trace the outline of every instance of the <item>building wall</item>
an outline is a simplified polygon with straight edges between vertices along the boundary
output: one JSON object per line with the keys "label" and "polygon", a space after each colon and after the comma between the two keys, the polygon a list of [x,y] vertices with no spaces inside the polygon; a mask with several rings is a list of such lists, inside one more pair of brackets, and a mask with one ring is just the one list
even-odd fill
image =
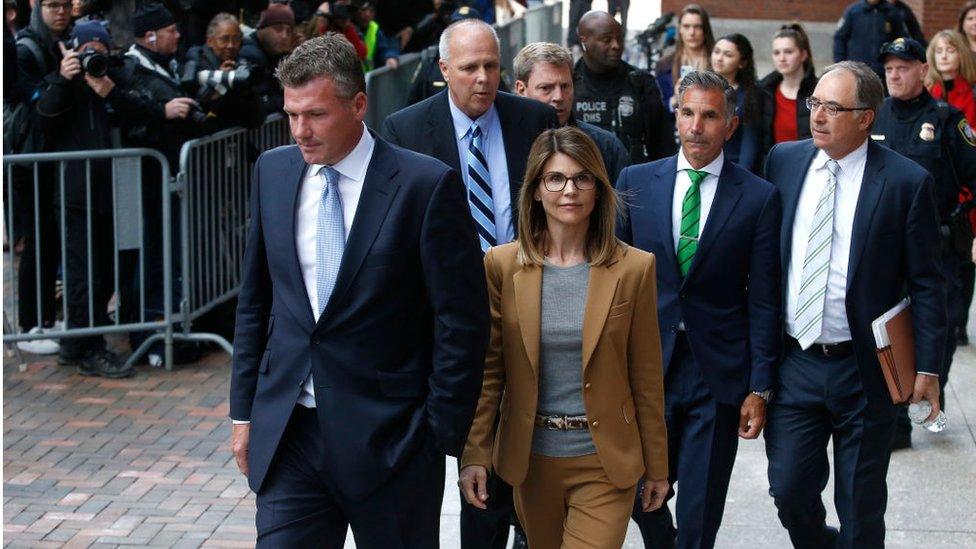
{"label": "building wall", "polygon": [[[851,0],[779,0],[771,2],[767,0],[699,0],[699,4],[707,10],[711,17],[787,21],[796,19],[802,22],[837,22],[847,6],[851,4]],[[922,25],[924,33],[929,36],[942,29],[955,27],[961,0],[903,0],[911,7]],[[679,0],[662,0],[662,13],[670,11],[677,13],[689,2]]]}

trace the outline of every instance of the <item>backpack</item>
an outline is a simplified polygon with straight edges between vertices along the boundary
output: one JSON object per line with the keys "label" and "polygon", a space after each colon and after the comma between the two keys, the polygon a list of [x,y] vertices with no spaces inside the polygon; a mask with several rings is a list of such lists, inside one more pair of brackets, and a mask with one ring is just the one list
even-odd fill
{"label": "backpack", "polygon": [[[3,105],[3,135],[5,144],[12,153],[24,152],[25,147],[34,130],[35,120],[32,107],[34,98],[32,97],[12,104],[5,99]],[[39,46],[32,38],[25,36],[16,38],[16,44],[25,46],[35,58],[39,66],[44,67],[45,63],[43,54]]]}

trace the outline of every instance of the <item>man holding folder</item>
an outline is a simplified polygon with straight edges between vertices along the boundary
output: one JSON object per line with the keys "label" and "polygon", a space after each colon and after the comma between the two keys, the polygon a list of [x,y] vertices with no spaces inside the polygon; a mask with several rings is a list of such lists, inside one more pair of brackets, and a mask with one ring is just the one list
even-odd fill
{"label": "man holding folder", "polygon": [[[911,299],[916,372],[912,401],[929,400],[934,418],[939,410],[939,375],[945,343],[946,307],[939,261],[938,219],[931,175],[915,163],[869,140],[871,128],[884,96],[878,76],[863,63],[843,62],[828,67],[808,101],[813,139],[776,145],[768,157],[765,177],[780,189],[783,207],[781,239],[786,353],[778,372],[779,388],[767,411],[766,442],[770,488],[781,520],[796,547],[883,547],[885,534],[886,478],[896,414],[878,359],[871,323],[906,297]],[[830,474],[826,447],[833,439],[835,502],[841,530],[828,527],[821,495]]]}

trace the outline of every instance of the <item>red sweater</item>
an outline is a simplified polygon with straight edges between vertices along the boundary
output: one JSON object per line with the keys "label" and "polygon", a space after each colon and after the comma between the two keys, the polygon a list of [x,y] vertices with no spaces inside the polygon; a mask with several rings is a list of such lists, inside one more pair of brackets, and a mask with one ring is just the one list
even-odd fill
{"label": "red sweater", "polygon": [[933,97],[939,100],[947,101],[951,105],[962,111],[966,119],[971,127],[976,127],[976,100],[972,85],[961,76],[957,76],[953,81],[953,85],[946,99],[944,88],[942,82],[936,82],[930,91]]}

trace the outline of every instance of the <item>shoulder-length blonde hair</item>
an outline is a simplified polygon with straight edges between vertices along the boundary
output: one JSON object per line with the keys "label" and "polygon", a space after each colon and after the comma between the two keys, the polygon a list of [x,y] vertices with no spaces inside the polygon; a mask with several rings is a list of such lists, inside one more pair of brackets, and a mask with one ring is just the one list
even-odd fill
{"label": "shoulder-length blonde hair", "polygon": [[936,33],[929,43],[926,54],[928,66],[925,82],[926,87],[930,89],[937,83],[943,82],[943,75],[937,70],[935,59],[935,49],[939,40],[943,40],[949,45],[957,49],[960,65],[957,75],[961,76],[972,86],[976,81],[976,62],[970,52],[968,41],[962,34],[954,30],[946,29]]}
{"label": "shoulder-length blonde hair", "polygon": [[596,205],[591,213],[587,237],[588,260],[591,266],[605,265],[612,260],[620,244],[615,235],[615,229],[618,201],[615,191],[611,184],[599,149],[587,135],[576,127],[568,126],[562,128],[547,130],[538,136],[529,153],[526,172],[518,200],[518,240],[519,244],[518,259],[521,265],[542,265],[548,248],[548,235],[546,214],[540,201],[534,199],[535,193],[541,182],[547,164],[558,152],[571,158],[582,166],[584,170],[593,174],[596,180]]}

